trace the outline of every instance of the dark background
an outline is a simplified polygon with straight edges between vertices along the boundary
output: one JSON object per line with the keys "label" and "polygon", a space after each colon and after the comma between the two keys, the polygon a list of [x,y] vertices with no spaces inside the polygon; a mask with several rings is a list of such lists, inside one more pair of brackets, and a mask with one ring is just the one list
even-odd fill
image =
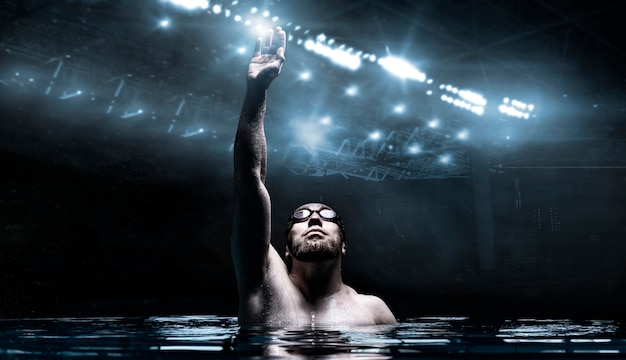
{"label": "dark background", "polygon": [[[373,164],[359,163],[347,173],[307,177],[288,155],[295,145],[287,130],[290,113],[342,113],[345,131],[359,133],[391,121],[379,113],[397,97],[390,78],[377,69],[352,76],[334,68],[329,62],[290,43],[284,72],[271,89],[268,111],[269,172],[267,182],[273,201],[274,245],[283,253],[282,229],[291,209],[304,202],[323,201],[337,209],[346,222],[348,252],[343,265],[344,281],[359,291],[381,295],[400,318],[427,315],[472,315],[484,317],[624,317],[626,234],[626,179],[623,41],[614,31],[625,12],[623,2],[528,2],[380,1],[301,2],[299,6],[278,1],[261,4],[271,10],[356,47],[380,48],[411,44],[432,62],[423,66],[439,78],[495,93],[507,87],[534,100],[540,108],[538,119],[525,125],[471,125],[477,141],[452,148],[461,155],[458,169],[444,176],[426,169],[414,178],[367,179],[357,173],[370,171]],[[232,143],[240,102],[245,90],[244,71],[249,52],[241,58],[227,58],[226,50],[255,39],[230,21],[213,14],[184,12],[157,2],[71,1],[2,1],[2,84],[0,88],[0,313],[1,317],[184,314],[236,314],[237,295],[229,247],[231,204]],[[438,103],[426,102],[421,95],[412,99],[418,109],[399,124],[424,123],[434,112],[464,125],[472,117]],[[376,99],[353,103],[334,98],[333,91],[348,80],[360,80]],[[196,105],[204,96],[211,106],[199,116],[187,106],[177,121],[174,134],[167,131],[181,95]],[[185,25],[166,33],[147,26],[157,13],[168,13]],[[152,107],[138,120],[120,119],[120,112],[141,102]],[[300,68],[316,68],[319,82],[304,84],[294,81]],[[75,99],[59,100],[61,88],[74,89],[76,84],[93,91]],[[68,54],[59,77],[54,79],[55,97],[44,94],[59,59]],[[515,143],[506,143],[491,136],[506,127],[518,132]],[[111,114],[106,112],[121,76],[127,83]],[[193,130],[200,124],[209,130],[199,136],[181,137],[181,125]],[[412,94],[414,87],[405,84],[399,94]],[[28,71],[36,81],[24,80]]]}

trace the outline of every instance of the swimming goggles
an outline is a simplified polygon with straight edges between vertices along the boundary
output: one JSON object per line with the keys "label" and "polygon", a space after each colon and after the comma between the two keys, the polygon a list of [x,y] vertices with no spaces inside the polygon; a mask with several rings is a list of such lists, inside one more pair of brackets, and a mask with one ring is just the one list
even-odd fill
{"label": "swimming goggles", "polygon": [[337,221],[337,215],[335,211],[327,208],[324,208],[319,210],[301,209],[297,210],[292,214],[292,218],[297,222],[302,222],[308,220],[313,213],[317,212],[322,219],[335,222]]}

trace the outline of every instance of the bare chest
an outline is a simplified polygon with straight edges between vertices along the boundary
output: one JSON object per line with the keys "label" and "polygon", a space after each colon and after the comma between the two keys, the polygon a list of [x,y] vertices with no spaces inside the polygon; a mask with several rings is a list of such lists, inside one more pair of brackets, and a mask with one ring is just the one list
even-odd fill
{"label": "bare chest", "polygon": [[360,303],[357,294],[338,294],[319,300],[314,303],[307,301],[301,293],[295,289],[274,289],[270,291],[272,295],[264,294],[258,294],[261,298],[253,299],[252,303],[263,305],[249,315],[251,319],[255,319],[253,322],[271,326],[306,326],[343,325],[369,325],[374,324],[375,320],[370,310]]}

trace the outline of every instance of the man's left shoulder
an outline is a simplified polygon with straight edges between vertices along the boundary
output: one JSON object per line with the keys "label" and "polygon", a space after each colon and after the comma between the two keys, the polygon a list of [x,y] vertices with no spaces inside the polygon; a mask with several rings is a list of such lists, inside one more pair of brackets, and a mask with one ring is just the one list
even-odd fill
{"label": "man's left shoulder", "polygon": [[397,321],[395,317],[385,302],[379,297],[375,295],[361,294],[355,292],[355,297],[361,306],[363,308],[370,312],[375,319],[377,324],[395,324]]}
{"label": "man's left shoulder", "polygon": [[369,308],[375,309],[376,308],[387,308],[387,306],[383,300],[379,297],[375,295],[357,293],[356,296],[357,300],[360,304]]}

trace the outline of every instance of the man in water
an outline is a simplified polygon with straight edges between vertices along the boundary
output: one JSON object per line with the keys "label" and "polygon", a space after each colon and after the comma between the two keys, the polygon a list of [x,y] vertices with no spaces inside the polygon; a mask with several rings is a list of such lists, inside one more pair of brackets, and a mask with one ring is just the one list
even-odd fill
{"label": "man in water", "polygon": [[342,282],[341,261],[346,252],[343,223],[334,210],[324,204],[312,203],[299,206],[291,216],[286,230],[287,238],[286,257],[291,263],[290,270],[271,243],[271,207],[269,194],[265,186],[266,168],[266,143],[264,129],[264,121],[268,88],[280,73],[285,57],[286,33],[278,26],[265,41],[258,39],[247,71],[247,87],[234,145],[234,188],[235,204],[231,245],[239,292],[239,322],[243,325],[290,326],[395,324],[396,319],[385,303],[379,297],[360,294]]}

